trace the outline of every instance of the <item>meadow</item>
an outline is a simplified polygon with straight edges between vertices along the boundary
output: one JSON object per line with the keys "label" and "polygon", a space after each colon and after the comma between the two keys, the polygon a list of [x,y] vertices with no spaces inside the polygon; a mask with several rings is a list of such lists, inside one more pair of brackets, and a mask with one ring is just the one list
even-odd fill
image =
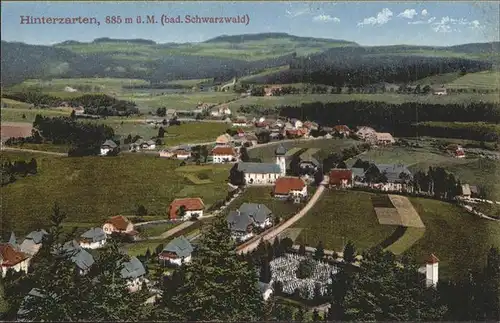
{"label": "meadow", "polygon": [[13,108],[7,107],[9,108],[1,108],[1,120],[4,122],[27,122],[32,123],[34,120],[37,114],[48,117],[70,116],[70,111],[59,110],[53,109],[39,109],[17,108]]}
{"label": "meadow", "polygon": [[457,78],[446,84],[446,87],[452,89],[494,89],[498,90],[500,86],[500,71],[484,71],[482,72],[472,73],[468,73],[463,76]]}
{"label": "meadow", "polygon": [[36,154],[7,152],[3,151],[0,156],[3,160],[7,159],[14,161],[19,159],[28,160],[36,158],[38,166],[38,174],[24,178],[19,177],[17,181],[2,188],[2,236],[13,230],[18,235],[22,235],[34,229],[46,227],[53,206],[56,201],[68,216],[67,222],[76,223],[101,224],[108,218],[115,215],[134,215],[139,205],[144,205],[150,215],[167,216],[167,209],[173,199],[181,197],[202,197],[207,208],[216,201],[226,197],[226,184],[230,165],[212,165],[204,166],[204,171],[212,182],[201,185],[196,185],[186,179],[182,171],[176,170],[181,162],[145,155],[136,155],[130,154],[113,157],[86,157],[78,158],[58,157]]}
{"label": "meadow", "polygon": [[[419,229],[411,230],[404,235],[401,241],[396,241],[391,251],[404,252],[422,264],[430,253],[434,253],[440,260],[440,277],[444,278],[455,277],[462,277],[466,272],[463,268],[478,269],[484,266],[487,250],[492,246],[500,247],[500,227],[497,222],[481,219],[468,213],[455,205],[430,199],[416,198],[409,198],[419,214],[425,226],[425,230]],[[349,240],[353,241],[358,250],[362,250],[378,245],[393,233],[396,227],[380,225],[377,220],[370,197],[375,195],[372,193],[353,191],[328,191],[323,196],[312,211],[293,226],[298,229],[302,229],[295,243],[303,243],[313,247],[321,240],[327,249],[342,251],[342,246]]]}
{"label": "meadow", "polygon": [[349,139],[317,139],[313,140],[286,140],[277,142],[263,146],[249,149],[248,153],[251,158],[256,158],[260,159],[264,162],[275,162],[275,151],[278,146],[282,145],[288,150],[293,150],[288,156],[293,153],[298,153],[301,148],[315,148],[320,150],[316,152],[315,157],[319,158],[320,163],[329,153],[336,152],[340,152],[341,150],[360,143],[361,142]]}

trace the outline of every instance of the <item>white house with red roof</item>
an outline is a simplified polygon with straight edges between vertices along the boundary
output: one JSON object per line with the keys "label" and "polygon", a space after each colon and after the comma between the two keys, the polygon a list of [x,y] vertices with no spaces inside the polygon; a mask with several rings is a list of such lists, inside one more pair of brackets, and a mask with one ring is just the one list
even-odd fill
{"label": "white house with red roof", "polygon": [[106,235],[110,235],[114,233],[122,234],[127,235],[133,237],[137,236],[138,232],[134,229],[134,225],[128,218],[124,216],[119,215],[109,218],[104,224],[102,228]]}
{"label": "white house with red roof", "polygon": [[31,257],[29,254],[22,252],[17,244],[17,241],[13,232],[8,243],[0,243],[0,264],[2,277],[6,276],[8,269],[17,272],[23,271],[27,273]]}
{"label": "white house with red roof", "polygon": [[210,155],[214,164],[219,163],[226,163],[233,162],[237,161],[237,153],[235,149],[233,147],[229,146],[217,146],[211,151]]}
{"label": "white house with red roof", "polygon": [[274,196],[281,199],[283,198],[287,198],[291,197],[295,199],[301,199],[307,197],[307,186],[303,179],[296,177],[282,177],[277,179],[275,183],[273,192]]}
{"label": "white house with red roof", "polygon": [[195,216],[199,218],[203,217],[203,213],[205,208],[205,206],[201,198],[180,198],[176,199],[170,204],[168,212],[170,219],[175,219],[188,220]]}

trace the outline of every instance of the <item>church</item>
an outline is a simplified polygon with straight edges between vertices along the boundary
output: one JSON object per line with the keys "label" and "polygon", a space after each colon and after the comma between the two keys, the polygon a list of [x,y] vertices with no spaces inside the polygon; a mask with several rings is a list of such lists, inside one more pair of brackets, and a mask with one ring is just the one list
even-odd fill
{"label": "church", "polygon": [[266,163],[246,162],[242,162],[238,163],[238,171],[243,172],[246,185],[259,185],[274,184],[277,179],[286,175],[286,157],[285,155],[287,151],[281,144],[275,151],[275,163]]}

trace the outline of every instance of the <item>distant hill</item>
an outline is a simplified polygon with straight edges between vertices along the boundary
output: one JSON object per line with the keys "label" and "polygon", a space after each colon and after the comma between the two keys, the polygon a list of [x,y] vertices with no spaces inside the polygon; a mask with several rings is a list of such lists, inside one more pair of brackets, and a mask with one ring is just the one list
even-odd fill
{"label": "distant hill", "polygon": [[355,46],[359,46],[357,43],[349,41],[343,40],[339,40],[323,38],[305,37],[296,36],[285,33],[260,33],[256,34],[252,34],[230,35],[222,35],[203,42],[206,43],[229,42],[230,43],[239,43],[255,41],[264,41],[280,39],[286,39],[290,41],[301,42],[316,42],[335,43],[348,45]]}
{"label": "distant hill", "polygon": [[[263,33],[230,36],[224,35],[199,43],[176,43],[158,44],[152,40],[142,39],[125,39],[99,38],[89,42],[81,42],[70,40],[51,46],[44,46],[2,41],[1,52],[2,86],[13,84],[29,78],[55,78],[96,77],[139,78],[154,82],[160,82],[183,79],[214,78],[220,82],[236,77],[260,73],[265,69],[293,64],[298,60],[306,60],[311,62],[308,66],[334,65],[343,63],[354,66],[364,62],[378,61],[384,64],[391,64],[387,57],[426,57],[468,59],[490,62],[498,60],[499,43],[485,43],[469,44],[447,47],[411,46],[406,45],[363,47],[354,42],[342,40],[295,36],[284,33]],[[300,78],[303,69],[290,69],[290,71],[279,71],[280,75],[288,73]]]}

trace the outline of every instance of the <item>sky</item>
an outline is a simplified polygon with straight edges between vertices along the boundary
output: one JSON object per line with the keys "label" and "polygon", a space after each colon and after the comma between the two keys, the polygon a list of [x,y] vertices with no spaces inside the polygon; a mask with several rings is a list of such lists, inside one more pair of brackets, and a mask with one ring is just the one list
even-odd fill
{"label": "sky", "polygon": [[[153,40],[159,43],[179,42],[200,42],[222,35],[250,34],[268,32],[281,32],[301,36],[348,40],[367,46],[405,44],[412,45],[447,46],[465,43],[499,41],[499,4],[472,2],[433,2],[429,1],[413,2],[239,2],[52,2],[16,2],[2,1],[1,40],[47,45],[69,40],[88,42],[96,38],[104,37],[125,39],[140,38]],[[81,17],[95,17],[99,24],[21,24],[21,16],[66,18]],[[245,16],[249,18],[248,23],[230,23],[207,24],[187,23],[185,15],[204,17],[222,17]],[[154,15],[157,21],[163,15],[176,18],[179,14],[184,23],[170,24],[135,24],[138,15],[145,19],[149,15]],[[130,17],[135,21],[131,24],[106,24],[106,18],[111,16]]]}

